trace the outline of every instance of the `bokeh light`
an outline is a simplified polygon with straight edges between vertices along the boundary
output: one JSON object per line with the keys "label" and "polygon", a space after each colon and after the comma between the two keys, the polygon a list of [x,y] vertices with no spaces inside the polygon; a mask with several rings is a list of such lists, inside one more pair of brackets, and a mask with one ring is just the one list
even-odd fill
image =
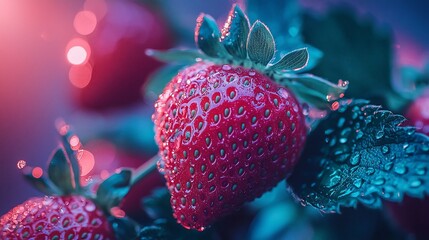
{"label": "bokeh light", "polygon": [[70,144],[72,149],[74,150],[78,150],[80,148],[81,144],[79,138],[75,135],[71,137],[69,141]]}
{"label": "bokeh light", "polygon": [[126,214],[125,213],[121,208],[117,207],[112,207],[114,208],[111,208],[110,212],[112,215],[113,216],[117,218],[124,218]]}
{"label": "bokeh light", "polygon": [[75,29],[79,34],[84,35],[88,35],[92,33],[95,29],[97,24],[97,18],[95,14],[91,11],[81,11],[76,14],[73,24]]}
{"label": "bokeh light", "polygon": [[89,11],[91,11],[95,15],[98,20],[102,19],[105,15],[107,11],[107,5],[105,1],[106,0],[86,0],[84,4],[84,10]]}
{"label": "bokeh light", "polygon": [[68,61],[72,64],[77,65],[84,63],[87,58],[88,54],[84,47],[80,46],[74,46],[70,48],[67,53],[67,57]]}
{"label": "bokeh light", "polygon": [[43,169],[39,167],[36,167],[32,169],[32,175],[34,178],[38,178],[42,177],[43,173]]}
{"label": "bokeh light", "polygon": [[83,88],[87,86],[90,83],[92,75],[92,66],[88,63],[84,65],[72,65],[69,71],[69,79],[70,81],[73,85],[74,86],[78,88]]}
{"label": "bokeh light", "polygon": [[26,165],[26,161],[24,160],[19,160],[17,163],[18,170],[19,169],[23,169]]}
{"label": "bokeh light", "polygon": [[86,64],[89,58],[91,53],[91,49],[90,46],[87,41],[81,38],[75,38],[71,40],[70,40],[66,47],[66,57],[68,62],[73,65],[79,65]]}
{"label": "bokeh light", "polygon": [[95,163],[95,159],[93,154],[90,152],[86,150],[80,150],[77,155],[77,158],[79,162],[81,169],[81,176],[85,176],[85,175],[89,174],[94,167]]}

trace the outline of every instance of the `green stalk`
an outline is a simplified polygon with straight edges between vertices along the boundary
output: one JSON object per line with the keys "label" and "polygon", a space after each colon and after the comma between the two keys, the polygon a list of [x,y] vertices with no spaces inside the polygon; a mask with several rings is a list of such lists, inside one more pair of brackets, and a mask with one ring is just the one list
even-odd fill
{"label": "green stalk", "polygon": [[144,163],[138,168],[135,170],[131,178],[131,184],[130,182],[131,187],[135,184],[139,182],[140,180],[144,178],[152,172],[157,169],[157,162],[161,159],[159,155],[155,155],[149,160]]}

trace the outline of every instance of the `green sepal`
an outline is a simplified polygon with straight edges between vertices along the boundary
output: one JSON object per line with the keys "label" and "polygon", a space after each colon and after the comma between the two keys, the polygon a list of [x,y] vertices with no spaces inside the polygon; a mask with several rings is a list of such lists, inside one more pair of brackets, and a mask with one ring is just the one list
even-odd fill
{"label": "green sepal", "polygon": [[290,52],[288,53],[284,56],[276,63],[268,67],[267,71],[297,71],[302,69],[307,66],[309,58],[309,54],[307,48],[302,48]]}
{"label": "green sepal", "polygon": [[154,58],[160,61],[167,62],[193,63],[197,61],[202,60],[209,58],[208,56],[201,52],[197,50],[189,49],[172,49],[164,51],[161,51],[152,49],[148,49],[145,53],[149,56]]}
{"label": "green sepal", "polygon": [[221,33],[219,29],[215,20],[210,16],[205,14],[201,14],[197,19],[197,23],[195,31],[195,40],[198,47],[203,52],[210,57],[219,57],[224,58],[229,56],[224,46],[221,42]]}
{"label": "green sepal", "polygon": [[73,150],[72,146],[70,144],[70,139],[72,135],[71,131],[70,130],[70,126],[66,124],[61,120],[59,120],[57,124],[57,130],[60,136],[61,142],[65,152],[67,159],[71,166],[73,177],[74,186],[77,192],[79,192],[80,191],[82,187],[80,181],[81,174],[81,170],[77,157],[77,151]]}
{"label": "green sepal", "polygon": [[227,20],[222,30],[222,42],[228,52],[234,57],[241,59],[247,59],[247,39],[249,34],[250,28],[250,24],[248,18],[238,6],[234,4],[230,12]]}
{"label": "green sepal", "polygon": [[59,188],[63,195],[67,195],[73,192],[74,188],[72,182],[71,170],[71,166],[66,157],[63,148],[58,148],[54,153],[49,163],[48,170],[48,174],[49,178],[52,182],[54,184]]}
{"label": "green sepal", "polygon": [[292,89],[300,98],[306,102],[319,108],[329,108],[329,103],[338,99],[342,97],[348,86],[348,82],[342,82],[342,84],[334,84],[322,78],[315,76],[311,74],[279,74],[272,77],[280,84],[287,87]]}
{"label": "green sepal", "polygon": [[44,177],[36,178],[32,175],[32,168],[30,168],[28,172],[26,170],[23,174],[25,179],[39,191],[44,194],[47,195],[61,195],[61,191],[48,179]]}
{"label": "green sepal", "polygon": [[101,183],[97,191],[96,196],[97,201],[105,210],[109,211],[113,207],[119,205],[124,196],[128,193],[130,188],[132,171],[129,169],[121,169],[120,173],[115,173]]}
{"label": "green sepal", "polygon": [[253,25],[251,29],[248,37],[247,48],[249,58],[255,63],[260,65],[266,66],[274,56],[275,48],[275,44],[274,39],[270,31],[266,25],[260,21],[256,21]]}

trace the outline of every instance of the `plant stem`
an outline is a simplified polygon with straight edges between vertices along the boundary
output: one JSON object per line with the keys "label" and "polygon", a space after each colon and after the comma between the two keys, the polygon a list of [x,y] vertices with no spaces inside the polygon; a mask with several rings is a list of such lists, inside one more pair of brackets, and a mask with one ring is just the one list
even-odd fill
{"label": "plant stem", "polygon": [[135,170],[132,176],[131,181],[131,186],[132,186],[148,175],[155,170],[156,170],[157,166],[157,162],[160,160],[160,156],[158,155],[156,155],[144,163],[138,168]]}

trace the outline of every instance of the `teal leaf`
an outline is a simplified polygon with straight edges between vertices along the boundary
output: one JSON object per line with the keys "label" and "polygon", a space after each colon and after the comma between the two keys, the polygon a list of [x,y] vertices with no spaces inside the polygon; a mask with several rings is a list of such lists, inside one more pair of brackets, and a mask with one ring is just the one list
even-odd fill
{"label": "teal leaf", "polygon": [[205,55],[201,52],[197,50],[187,49],[172,49],[164,51],[156,50],[152,49],[148,49],[145,53],[149,56],[154,58],[160,61],[167,62],[193,63],[199,60],[205,59],[208,57]]}
{"label": "teal leaf", "polygon": [[111,209],[112,207],[117,206],[128,192],[130,188],[132,171],[128,169],[122,169],[119,173],[115,173],[101,183],[97,191],[96,201],[107,211]]}
{"label": "teal leaf", "polygon": [[71,166],[66,157],[63,148],[58,148],[54,153],[49,163],[48,172],[49,179],[62,191],[62,193],[66,195],[71,193],[75,190],[72,184]]}
{"label": "teal leaf", "polygon": [[112,227],[116,237],[116,239],[137,239],[139,226],[136,222],[131,219],[127,217],[117,218],[111,216],[107,219]]}
{"label": "teal leaf", "polygon": [[270,31],[266,25],[260,21],[256,21],[253,25],[250,31],[248,38],[247,48],[249,59],[258,64],[263,64],[261,65],[266,66],[274,56],[275,48],[275,44],[274,39]]}
{"label": "teal leaf", "polygon": [[300,70],[307,66],[309,58],[309,54],[307,48],[302,48],[290,52],[288,53],[284,56],[279,61],[268,68],[269,71],[281,71],[285,70],[294,71]]}
{"label": "teal leaf", "polygon": [[222,30],[222,42],[228,52],[234,57],[241,59],[247,59],[247,49],[246,49],[248,34],[249,34],[250,26],[249,21],[247,17],[240,8],[236,5],[234,5],[231,10],[229,14],[228,18]]}
{"label": "teal leaf", "polygon": [[31,169],[28,169],[31,171],[25,172],[23,174],[24,178],[34,187],[39,191],[44,194],[47,195],[61,195],[61,191],[48,179],[44,177],[37,178],[33,176]]}
{"label": "teal leaf", "polygon": [[139,234],[138,240],[167,240],[174,239],[173,235],[167,229],[162,226],[156,225],[149,225],[151,226],[147,226],[143,227]]}
{"label": "teal leaf", "polygon": [[210,57],[219,57],[221,58],[229,56],[224,46],[221,42],[221,33],[217,25],[215,20],[210,16],[205,14],[201,14],[197,19],[197,23],[195,33],[195,41],[198,48]]}
{"label": "teal leaf", "polygon": [[354,207],[359,203],[372,208],[380,208],[383,199],[396,202],[402,200],[404,193],[417,198],[429,193],[429,137],[415,132],[415,128],[400,126],[405,119],[401,116],[372,105],[363,100],[342,100],[338,110],[319,123],[316,129],[309,136],[301,159],[288,182],[295,197],[299,199],[303,205],[310,205],[324,212],[339,212],[341,207]]}

